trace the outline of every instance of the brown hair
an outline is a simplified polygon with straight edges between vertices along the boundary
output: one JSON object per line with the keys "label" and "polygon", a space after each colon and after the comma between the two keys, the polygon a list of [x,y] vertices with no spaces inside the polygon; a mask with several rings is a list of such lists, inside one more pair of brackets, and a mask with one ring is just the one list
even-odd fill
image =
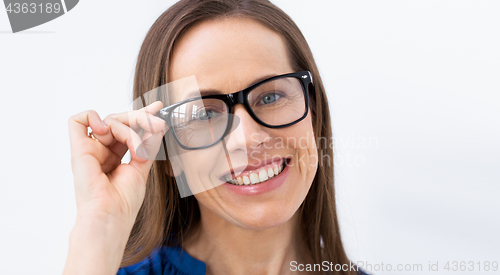
{"label": "brown hair", "polygon": [[[264,0],[183,0],[176,3],[161,15],[151,27],[145,38],[139,54],[135,73],[133,99],[141,98],[147,92],[168,83],[168,65],[175,42],[188,28],[201,21],[223,17],[238,16],[253,19],[279,34],[286,44],[292,68],[296,71],[307,70],[311,72],[314,84],[310,88],[310,108],[315,136],[330,142],[332,134],[328,102],[321,79],[310,49],[303,35],[288,15],[268,1]],[[182,240],[199,221],[200,217],[198,205],[194,195],[181,199],[173,178],[167,175],[166,167],[171,167],[167,161],[155,161],[150,171],[147,183],[145,198],[134,225],[126,247],[121,267],[136,263],[148,256],[155,248],[161,245],[172,246],[182,244]],[[333,151],[329,143],[318,147],[319,166],[311,187],[304,201],[298,210],[300,214],[300,231],[313,263],[320,263],[325,260],[337,264],[349,264],[341,239],[335,204],[333,169]],[[348,271],[343,274],[353,274]],[[328,156],[325,161],[323,156]]]}

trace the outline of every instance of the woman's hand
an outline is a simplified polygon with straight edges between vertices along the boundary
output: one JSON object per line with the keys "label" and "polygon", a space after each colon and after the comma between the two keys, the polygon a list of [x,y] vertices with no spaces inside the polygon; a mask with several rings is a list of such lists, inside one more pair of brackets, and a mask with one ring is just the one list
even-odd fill
{"label": "woman's hand", "polygon": [[[146,182],[151,167],[157,153],[167,126],[163,120],[154,116],[164,105],[158,101],[142,109],[108,116],[103,121],[95,111],[86,111],[69,118],[69,129],[71,148],[71,160],[74,180],[78,214],[75,226],[71,233],[69,251],[64,274],[116,274],[123,256],[124,249],[137,215],[145,196]],[[127,151],[131,153],[131,160],[128,164],[120,162]],[[136,133],[142,129],[145,131],[142,138]],[[92,129],[93,138],[88,135],[88,126]]]}
{"label": "woman's hand", "polygon": [[[154,116],[164,105],[158,101],[139,110],[110,115],[102,121],[96,111],[88,111],[77,114],[69,119],[69,128],[71,148],[71,159],[74,178],[76,197],[78,213],[86,215],[110,215],[130,223],[134,222],[145,195],[145,184],[151,167],[167,127],[165,121]],[[131,160],[128,164],[120,162],[128,149],[131,155]],[[87,127],[91,127],[94,139],[88,136]],[[137,132],[144,128],[145,132],[141,140]]]}

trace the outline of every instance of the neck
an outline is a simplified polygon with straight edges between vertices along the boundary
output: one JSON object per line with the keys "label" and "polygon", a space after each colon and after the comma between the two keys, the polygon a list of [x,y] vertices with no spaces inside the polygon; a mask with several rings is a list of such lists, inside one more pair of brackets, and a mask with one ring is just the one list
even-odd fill
{"label": "neck", "polygon": [[207,274],[290,274],[290,261],[304,262],[303,255],[303,245],[299,231],[298,211],[286,223],[274,228],[262,229],[245,229],[234,225],[226,221],[211,211],[200,205],[201,220],[198,226],[183,244],[183,249],[189,254],[207,265]]}

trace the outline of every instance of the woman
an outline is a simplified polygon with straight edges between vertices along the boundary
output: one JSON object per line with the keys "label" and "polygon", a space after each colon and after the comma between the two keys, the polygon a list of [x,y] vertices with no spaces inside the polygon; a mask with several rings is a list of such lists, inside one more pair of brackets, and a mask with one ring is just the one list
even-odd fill
{"label": "woman", "polygon": [[[161,15],[148,32],[139,54],[134,83],[134,99],[138,99],[147,107],[127,113],[110,115],[103,120],[92,110],[70,117],[69,124],[73,167],[77,199],[78,217],[70,238],[70,248],[65,273],[102,274],[145,274],[278,274],[287,274],[302,270],[320,274],[330,271],[346,274],[356,274],[344,251],[336,214],[333,180],[333,153],[329,142],[332,136],[326,95],[311,52],[300,30],[284,12],[265,0],[188,0],[178,2]],[[147,91],[194,76],[200,93],[194,95],[188,90],[169,90],[163,97],[155,95],[152,101]],[[154,154],[166,145],[170,157],[165,160],[154,160]],[[131,153],[131,163],[119,164],[128,149]],[[185,182],[194,196],[183,195],[181,180]],[[142,129],[146,132],[142,138],[135,133]],[[87,136],[87,126],[93,130],[91,136]]]}

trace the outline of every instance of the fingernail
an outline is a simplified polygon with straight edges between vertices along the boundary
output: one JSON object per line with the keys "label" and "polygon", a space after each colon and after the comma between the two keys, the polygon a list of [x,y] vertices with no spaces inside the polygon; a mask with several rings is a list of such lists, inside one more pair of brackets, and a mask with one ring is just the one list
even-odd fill
{"label": "fingernail", "polygon": [[102,125],[106,128],[108,128],[108,126],[102,121],[101,120]]}

